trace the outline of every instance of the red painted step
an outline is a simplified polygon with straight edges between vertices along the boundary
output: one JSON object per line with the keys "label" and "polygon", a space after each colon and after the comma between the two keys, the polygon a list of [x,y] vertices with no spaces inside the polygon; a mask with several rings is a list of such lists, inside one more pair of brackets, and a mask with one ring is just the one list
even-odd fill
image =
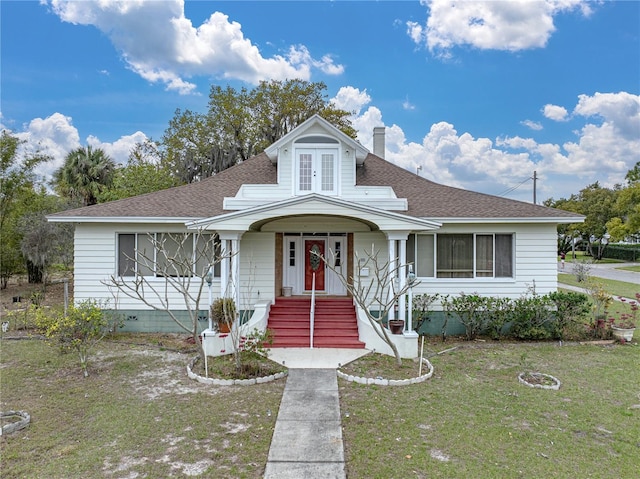
{"label": "red painted step", "polygon": [[[347,298],[317,298],[316,303],[314,337],[314,347],[323,348],[364,348],[364,344],[358,338],[358,330],[355,309],[351,300]],[[310,343],[310,307],[311,303],[309,297],[292,297],[288,298],[278,298],[271,308],[268,323],[268,329],[272,331],[273,339],[272,348],[287,347],[309,347]]]}

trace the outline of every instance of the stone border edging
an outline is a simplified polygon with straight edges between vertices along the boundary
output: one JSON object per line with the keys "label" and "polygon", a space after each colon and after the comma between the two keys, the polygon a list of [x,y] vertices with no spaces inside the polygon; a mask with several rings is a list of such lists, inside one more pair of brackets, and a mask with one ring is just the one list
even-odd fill
{"label": "stone border edging", "polygon": [[30,421],[30,414],[25,411],[5,411],[0,413],[0,417],[4,418],[7,417],[17,416],[22,418],[21,420],[7,424],[1,427],[0,434],[1,435],[9,434],[14,432],[25,428],[29,425]]}
{"label": "stone border edging", "polygon": [[200,358],[197,356],[191,360],[187,366],[187,373],[189,378],[196,380],[201,383],[206,384],[220,386],[226,386],[239,385],[244,386],[267,383],[279,379],[286,377],[289,374],[286,371],[263,377],[248,379],[230,379],[208,378],[199,375],[193,372],[192,368]]}
{"label": "stone border edging", "polygon": [[420,376],[408,379],[396,380],[381,378],[369,378],[351,375],[344,373],[338,369],[337,372],[338,377],[350,382],[354,382],[359,384],[368,385],[395,386],[402,386],[420,383],[432,377],[434,371],[434,367],[427,358],[423,358],[422,361],[427,366],[428,372]]}
{"label": "stone border edging", "polygon": [[[536,388],[551,390],[559,390],[561,384],[560,380],[555,377],[551,375],[537,372],[529,373],[522,372],[518,375],[518,379],[520,383],[529,387]],[[525,374],[529,374],[533,376],[543,377],[549,379],[555,383],[551,385],[537,384],[533,384],[526,381],[523,377]]]}

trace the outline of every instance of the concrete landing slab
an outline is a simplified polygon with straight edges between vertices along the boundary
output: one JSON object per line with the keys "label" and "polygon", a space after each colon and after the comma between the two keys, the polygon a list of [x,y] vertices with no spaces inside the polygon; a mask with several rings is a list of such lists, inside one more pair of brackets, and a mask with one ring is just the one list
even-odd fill
{"label": "concrete landing slab", "polygon": [[274,348],[267,351],[269,359],[284,365],[289,368],[320,369],[335,369],[371,352],[365,349],[325,348]]}

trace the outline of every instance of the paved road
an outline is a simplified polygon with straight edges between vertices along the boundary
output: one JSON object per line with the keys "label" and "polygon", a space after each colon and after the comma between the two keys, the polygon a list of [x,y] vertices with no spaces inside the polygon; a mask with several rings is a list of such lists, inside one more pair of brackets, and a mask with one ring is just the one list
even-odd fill
{"label": "paved road", "polygon": [[[640,273],[637,272],[619,269],[619,268],[629,266],[638,266],[638,263],[600,263],[589,265],[589,274],[601,278],[622,281],[640,285]],[[573,263],[566,263],[563,271],[559,262],[557,271],[571,274],[573,271]]]}
{"label": "paved road", "polygon": [[[616,280],[640,285],[640,273],[632,271],[618,269],[621,267],[630,266],[637,266],[639,263],[607,263],[603,264],[591,264],[589,274],[593,276],[605,279]],[[573,271],[573,263],[566,263],[564,270],[559,262],[558,263],[558,272],[571,274]],[[578,287],[562,284],[562,288],[581,292],[585,292],[585,290]],[[628,298],[632,300],[636,298]]]}

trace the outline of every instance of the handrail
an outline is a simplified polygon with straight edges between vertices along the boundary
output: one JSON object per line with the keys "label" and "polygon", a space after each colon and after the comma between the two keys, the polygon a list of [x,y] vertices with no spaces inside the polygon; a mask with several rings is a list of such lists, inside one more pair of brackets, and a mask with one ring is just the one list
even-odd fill
{"label": "handrail", "polygon": [[311,303],[310,312],[310,349],[313,349],[314,337],[315,310],[315,272],[313,272],[312,277]]}

